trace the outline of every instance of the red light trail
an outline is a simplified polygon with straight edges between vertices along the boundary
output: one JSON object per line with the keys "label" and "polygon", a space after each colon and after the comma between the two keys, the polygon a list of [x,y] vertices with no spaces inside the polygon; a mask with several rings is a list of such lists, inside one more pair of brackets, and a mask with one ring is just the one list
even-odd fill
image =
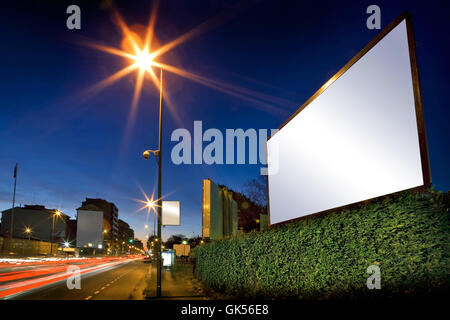
{"label": "red light trail", "polygon": [[36,261],[17,263],[6,262],[0,263],[0,299],[7,299],[26,292],[33,289],[39,288],[65,280],[74,274],[66,272],[69,266],[77,266],[80,270],[80,275],[87,274],[96,271],[105,271],[113,267],[142,258],[143,257],[130,256],[128,257],[108,257],[100,258],[55,260],[34,262]]}

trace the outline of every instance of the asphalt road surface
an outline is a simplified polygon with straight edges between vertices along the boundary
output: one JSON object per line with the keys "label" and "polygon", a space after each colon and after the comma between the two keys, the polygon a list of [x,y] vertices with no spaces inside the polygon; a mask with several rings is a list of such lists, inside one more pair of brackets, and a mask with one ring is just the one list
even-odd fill
{"label": "asphalt road surface", "polygon": [[[156,298],[156,269],[155,264],[143,262],[142,256],[128,256],[126,257],[109,257],[62,259],[6,259],[0,260],[0,299],[37,300],[140,300]],[[198,285],[198,281],[193,278],[192,266],[181,263],[175,267],[162,269],[162,295],[159,299],[208,299]],[[77,287],[75,278],[79,279]]]}
{"label": "asphalt road surface", "polygon": [[49,286],[41,287],[14,297],[12,299],[36,300],[34,299],[45,300],[114,300],[145,299],[144,293],[153,267],[151,264],[145,263],[141,260],[132,261],[115,266],[105,271],[102,270],[85,275],[81,275],[81,289],[69,289],[67,286],[67,280],[60,281]]}

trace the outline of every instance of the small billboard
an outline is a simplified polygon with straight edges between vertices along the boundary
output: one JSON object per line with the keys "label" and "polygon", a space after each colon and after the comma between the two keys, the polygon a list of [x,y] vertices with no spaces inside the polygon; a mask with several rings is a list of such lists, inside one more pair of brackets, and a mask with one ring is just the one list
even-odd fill
{"label": "small billboard", "polygon": [[77,227],[76,246],[79,248],[87,247],[88,248],[102,248],[103,232],[103,211],[81,210],[77,210]]}
{"label": "small billboard", "polygon": [[163,262],[163,266],[165,267],[169,267],[173,265],[175,261],[175,251],[173,250],[169,250],[167,251],[163,251],[161,254],[161,255]]}
{"label": "small billboard", "polygon": [[180,202],[178,201],[162,201],[162,225],[167,226],[171,225],[172,226],[176,226],[180,225]]}
{"label": "small billboard", "polygon": [[174,251],[175,249],[175,254],[178,256],[189,256],[190,250],[191,249],[189,244],[174,244],[173,247]]}

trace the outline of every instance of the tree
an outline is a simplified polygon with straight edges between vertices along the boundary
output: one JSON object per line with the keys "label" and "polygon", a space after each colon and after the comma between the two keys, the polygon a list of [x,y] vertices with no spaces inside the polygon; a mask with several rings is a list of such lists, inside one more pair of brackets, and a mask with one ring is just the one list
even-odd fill
{"label": "tree", "polygon": [[173,244],[178,244],[182,243],[183,240],[187,240],[187,237],[184,235],[180,234],[177,234],[170,236],[166,242],[164,244],[165,247],[169,249],[171,249],[173,248]]}
{"label": "tree", "polygon": [[156,235],[152,235],[148,237],[147,244],[147,249],[151,249],[153,253],[153,250],[156,245],[156,243],[155,245],[157,237]]}
{"label": "tree", "polygon": [[[245,194],[238,192],[231,190],[233,189],[228,188],[232,193],[233,200],[237,202],[238,208],[238,228],[248,232],[255,229],[259,229],[260,218],[260,214],[265,214],[267,210],[265,206],[257,204]],[[224,187],[223,185],[219,185],[220,188]]]}
{"label": "tree", "polygon": [[196,237],[193,237],[189,239],[188,238],[188,243],[191,247],[192,248],[193,248],[202,243],[203,240],[202,237],[198,236],[194,236]]}
{"label": "tree", "polygon": [[257,177],[249,181],[245,185],[244,190],[244,194],[253,202],[258,205],[262,207],[267,207],[267,183],[266,176],[258,175]]}
{"label": "tree", "polygon": [[260,206],[256,204],[246,196],[243,193],[233,192],[233,198],[236,202],[238,206],[239,213],[238,214],[238,227],[246,232],[256,229],[259,229],[259,224],[260,214],[265,212],[265,207]]}

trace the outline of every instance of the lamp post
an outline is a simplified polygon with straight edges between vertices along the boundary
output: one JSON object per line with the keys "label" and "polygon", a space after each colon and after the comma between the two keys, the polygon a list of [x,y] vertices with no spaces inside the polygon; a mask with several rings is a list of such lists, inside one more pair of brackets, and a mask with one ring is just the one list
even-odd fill
{"label": "lamp post", "polygon": [[157,239],[159,239],[156,250],[157,254],[157,284],[156,293],[157,297],[161,297],[161,235],[162,213],[161,187],[162,155],[162,129],[163,107],[163,69],[165,66],[154,61],[154,59],[168,51],[177,44],[176,40],[152,52],[151,51],[155,16],[152,15],[144,38],[142,42],[136,41],[139,35],[135,36],[131,34],[125,24],[121,23],[120,28],[124,31],[125,39],[131,47],[124,51],[104,46],[96,47],[102,51],[124,57],[132,61],[132,64],[104,80],[103,84],[107,85],[125,76],[134,70],[139,70],[132,105],[133,111],[137,106],[145,74],[149,73],[157,86],[157,77],[152,68],[152,66],[160,67],[160,97],[159,120],[159,137],[158,150],[148,150],[144,151],[143,156],[145,159],[149,159],[151,152],[157,158],[158,166],[158,198],[155,202],[158,207],[157,214]]}
{"label": "lamp post", "polygon": [[28,234],[28,239],[30,242],[31,233],[31,229],[30,228],[26,228],[25,231],[26,234]]}
{"label": "lamp post", "polygon": [[[101,250],[102,249],[110,249],[112,246],[112,241],[111,234],[109,234],[107,229],[104,229],[103,232],[103,242]],[[107,255],[109,251],[107,250]]]}
{"label": "lamp post", "polygon": [[162,151],[162,128],[163,106],[163,70],[161,67],[160,76],[160,95],[159,118],[159,146],[158,150],[148,150],[144,151],[143,155],[144,159],[148,159],[150,157],[150,153],[153,153],[157,159],[158,163],[158,194],[156,202],[157,210],[157,231],[156,246],[155,251],[157,259],[157,277],[156,296],[161,298],[161,271],[162,267],[161,250],[161,236],[162,214]]}
{"label": "lamp post", "polygon": [[55,220],[55,216],[58,216],[58,218],[61,214],[61,212],[57,210],[53,213],[52,218],[52,222],[51,239],[51,247],[50,254],[53,255],[53,251],[54,235],[54,230]]}
{"label": "lamp post", "polygon": [[[28,241],[27,246],[31,246],[30,245],[29,241],[30,243],[31,232],[32,232],[31,228],[27,227],[26,227],[24,231],[28,236]],[[23,248],[22,253],[25,257],[25,243],[23,243]]]}
{"label": "lamp post", "polygon": [[157,230],[158,244],[157,269],[157,289],[156,296],[161,298],[161,270],[162,266],[161,255],[161,235],[162,213],[162,190],[161,192],[162,186],[162,132],[162,123],[163,101],[163,69],[161,69],[160,74],[160,99],[159,122],[159,145],[158,168],[158,226]]}

